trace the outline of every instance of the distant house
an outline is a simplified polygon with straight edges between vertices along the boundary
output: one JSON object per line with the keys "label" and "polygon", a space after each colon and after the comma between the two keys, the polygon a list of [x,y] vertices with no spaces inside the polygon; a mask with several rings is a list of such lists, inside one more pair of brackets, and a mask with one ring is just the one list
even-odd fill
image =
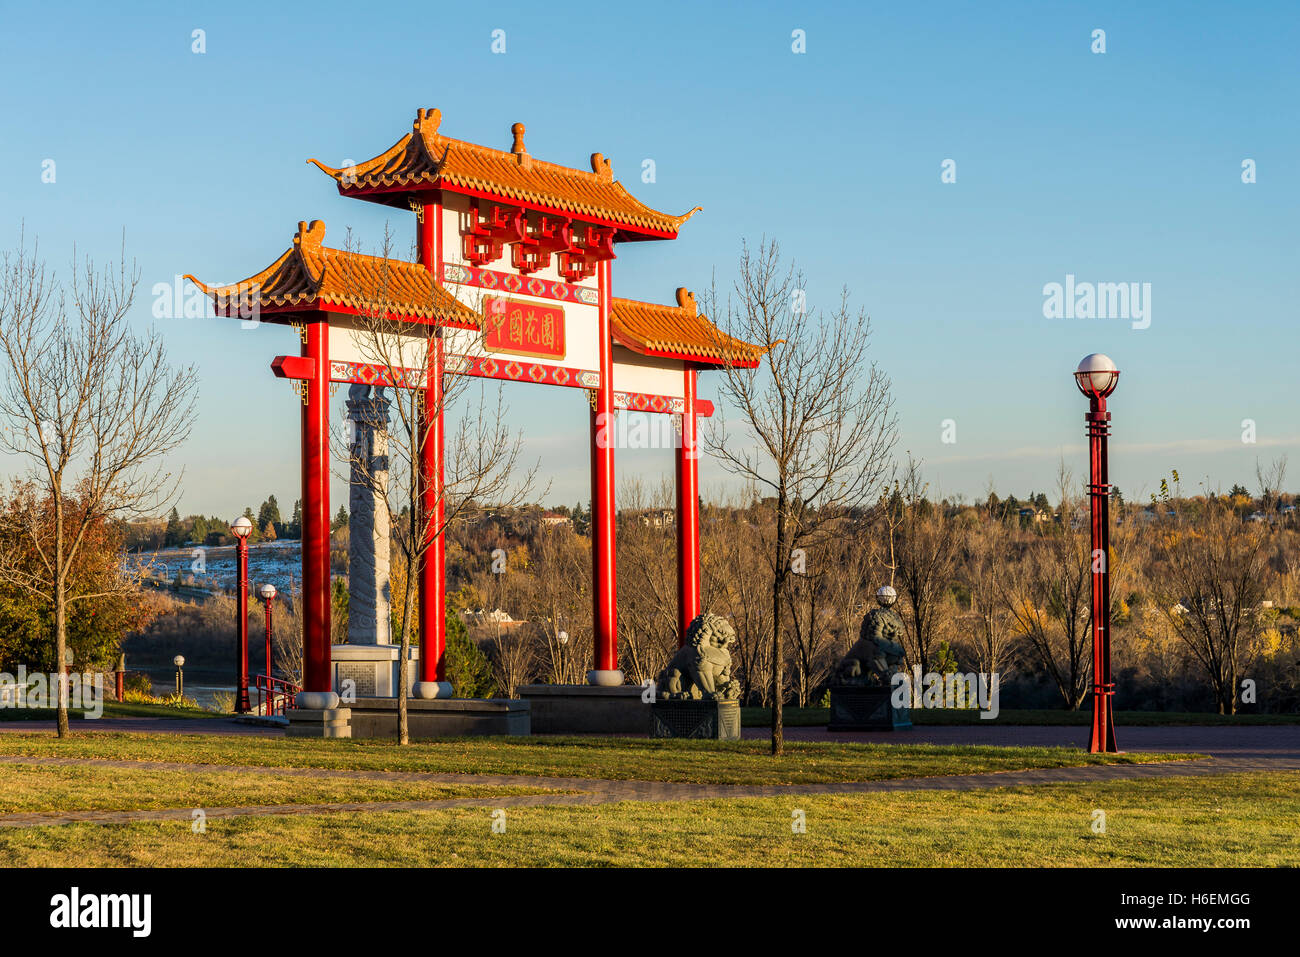
{"label": "distant house", "polygon": [[651,509],[641,513],[638,517],[643,525],[655,527],[672,527],[675,523],[675,512],[670,509]]}
{"label": "distant house", "polygon": [[489,611],[483,608],[465,612],[464,616],[468,624],[494,626],[504,629],[510,629],[520,627],[524,622],[513,619],[510,614],[499,608]]}
{"label": "distant house", "polygon": [[569,516],[553,511],[547,511],[542,514],[540,518],[541,524],[548,527],[565,526],[572,526],[572,520]]}
{"label": "distant house", "polygon": [[676,512],[672,509],[649,508],[651,509],[625,510],[619,513],[620,520],[629,521],[638,521],[644,526],[660,528],[669,528],[675,526]]}

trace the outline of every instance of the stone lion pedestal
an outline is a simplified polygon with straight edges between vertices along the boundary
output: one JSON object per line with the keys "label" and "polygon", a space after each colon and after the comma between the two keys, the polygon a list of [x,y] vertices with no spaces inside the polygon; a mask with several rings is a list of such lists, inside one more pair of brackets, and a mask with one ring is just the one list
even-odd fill
{"label": "stone lion pedestal", "polygon": [[741,719],[739,701],[714,700],[656,700],[651,706],[651,736],[658,738],[679,738],[725,740],[739,740],[741,736]]}
{"label": "stone lion pedestal", "polygon": [[848,687],[837,688],[831,687],[830,719],[827,727],[829,731],[853,731],[870,730],[887,731],[906,730],[912,727],[909,708],[893,707],[891,700],[892,691],[888,688]]}
{"label": "stone lion pedestal", "polygon": [[724,618],[707,613],[694,619],[687,628],[686,641],[658,678],[655,699],[651,706],[651,733],[653,737],[671,737],[722,740],[739,740],[741,736],[739,697],[741,687],[731,674],[732,663],[728,647],[735,639],[734,630]]}
{"label": "stone lion pedestal", "polygon": [[910,710],[906,705],[899,707],[893,704],[893,676],[901,671],[905,655],[902,645],[903,622],[892,608],[897,596],[892,586],[882,586],[876,595],[879,606],[864,617],[859,638],[836,667],[830,687],[830,715],[827,731],[893,731],[911,729]]}

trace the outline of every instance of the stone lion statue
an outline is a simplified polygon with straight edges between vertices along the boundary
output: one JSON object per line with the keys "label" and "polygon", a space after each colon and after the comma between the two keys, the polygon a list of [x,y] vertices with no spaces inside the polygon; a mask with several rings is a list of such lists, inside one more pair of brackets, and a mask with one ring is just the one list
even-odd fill
{"label": "stone lion statue", "polygon": [[871,610],[862,621],[859,638],[836,667],[835,683],[842,686],[889,686],[895,673],[902,669],[906,653],[901,643],[904,624],[892,607],[898,596],[892,587],[884,586],[877,593],[878,608]]}
{"label": "stone lion statue", "polygon": [[658,695],[667,699],[717,699],[734,700],[740,697],[740,684],[732,675],[732,663],[728,648],[735,640],[735,632],[727,619],[706,612],[695,618],[688,627],[685,644],[670,661],[657,680]]}

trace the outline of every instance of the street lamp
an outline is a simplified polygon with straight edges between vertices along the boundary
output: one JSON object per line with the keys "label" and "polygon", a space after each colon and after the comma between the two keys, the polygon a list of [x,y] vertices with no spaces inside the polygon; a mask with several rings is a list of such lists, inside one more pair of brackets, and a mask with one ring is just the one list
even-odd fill
{"label": "street lamp", "polygon": [[265,600],[266,616],[266,639],[265,652],[266,660],[265,671],[268,682],[268,695],[270,688],[270,680],[273,676],[272,659],[272,602],[278,592],[272,584],[267,583],[260,588],[260,595]]}
{"label": "street lamp", "polygon": [[176,674],[175,683],[177,696],[180,697],[183,693],[183,676],[182,669],[186,659],[181,654],[174,657],[173,662],[176,667]]}
{"label": "street lamp", "polygon": [[238,561],[238,589],[237,606],[239,644],[237,674],[237,694],[235,711],[242,714],[251,710],[248,689],[248,609],[247,601],[249,588],[248,577],[248,539],[253,527],[251,521],[246,516],[240,516],[231,524],[231,531],[236,538]]}
{"label": "street lamp", "polygon": [[1093,715],[1089,751],[1093,753],[1116,753],[1112,705],[1114,692],[1110,663],[1109,623],[1110,615],[1108,566],[1109,550],[1109,495],[1107,442],[1110,414],[1106,407],[1106,399],[1115,389],[1120,372],[1114,362],[1105,354],[1096,353],[1086,356],[1079,364],[1075,374],[1077,387],[1091,402],[1086,417],[1090,456],[1089,492],[1091,521],[1092,571],[1091,605],[1094,659],[1093,682]]}

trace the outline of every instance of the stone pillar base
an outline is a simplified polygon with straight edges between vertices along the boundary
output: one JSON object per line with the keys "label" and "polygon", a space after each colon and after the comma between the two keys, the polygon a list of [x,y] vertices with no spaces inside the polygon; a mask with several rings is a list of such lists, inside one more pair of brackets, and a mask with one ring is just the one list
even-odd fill
{"label": "stone pillar base", "polygon": [[293,708],[286,711],[289,722],[286,735],[290,737],[351,738],[351,710],[347,708],[319,709]]}
{"label": "stone pillar base", "polygon": [[620,670],[594,670],[587,673],[587,681],[589,685],[603,687],[615,687],[624,685],[624,673]]}
{"label": "stone pillar base", "polygon": [[338,695],[334,691],[324,692],[299,691],[295,697],[296,708],[311,711],[331,710],[337,708],[339,701]]}
{"label": "stone pillar base", "polygon": [[641,698],[646,689],[632,685],[606,686],[584,685],[528,685],[517,688],[518,697],[530,703],[532,734],[606,734],[636,736],[648,736],[650,732],[649,703]]}
{"label": "stone pillar base", "polygon": [[419,699],[429,700],[450,698],[454,695],[451,683],[444,681],[435,681],[431,682],[419,681],[414,684],[412,691],[412,696]]}

